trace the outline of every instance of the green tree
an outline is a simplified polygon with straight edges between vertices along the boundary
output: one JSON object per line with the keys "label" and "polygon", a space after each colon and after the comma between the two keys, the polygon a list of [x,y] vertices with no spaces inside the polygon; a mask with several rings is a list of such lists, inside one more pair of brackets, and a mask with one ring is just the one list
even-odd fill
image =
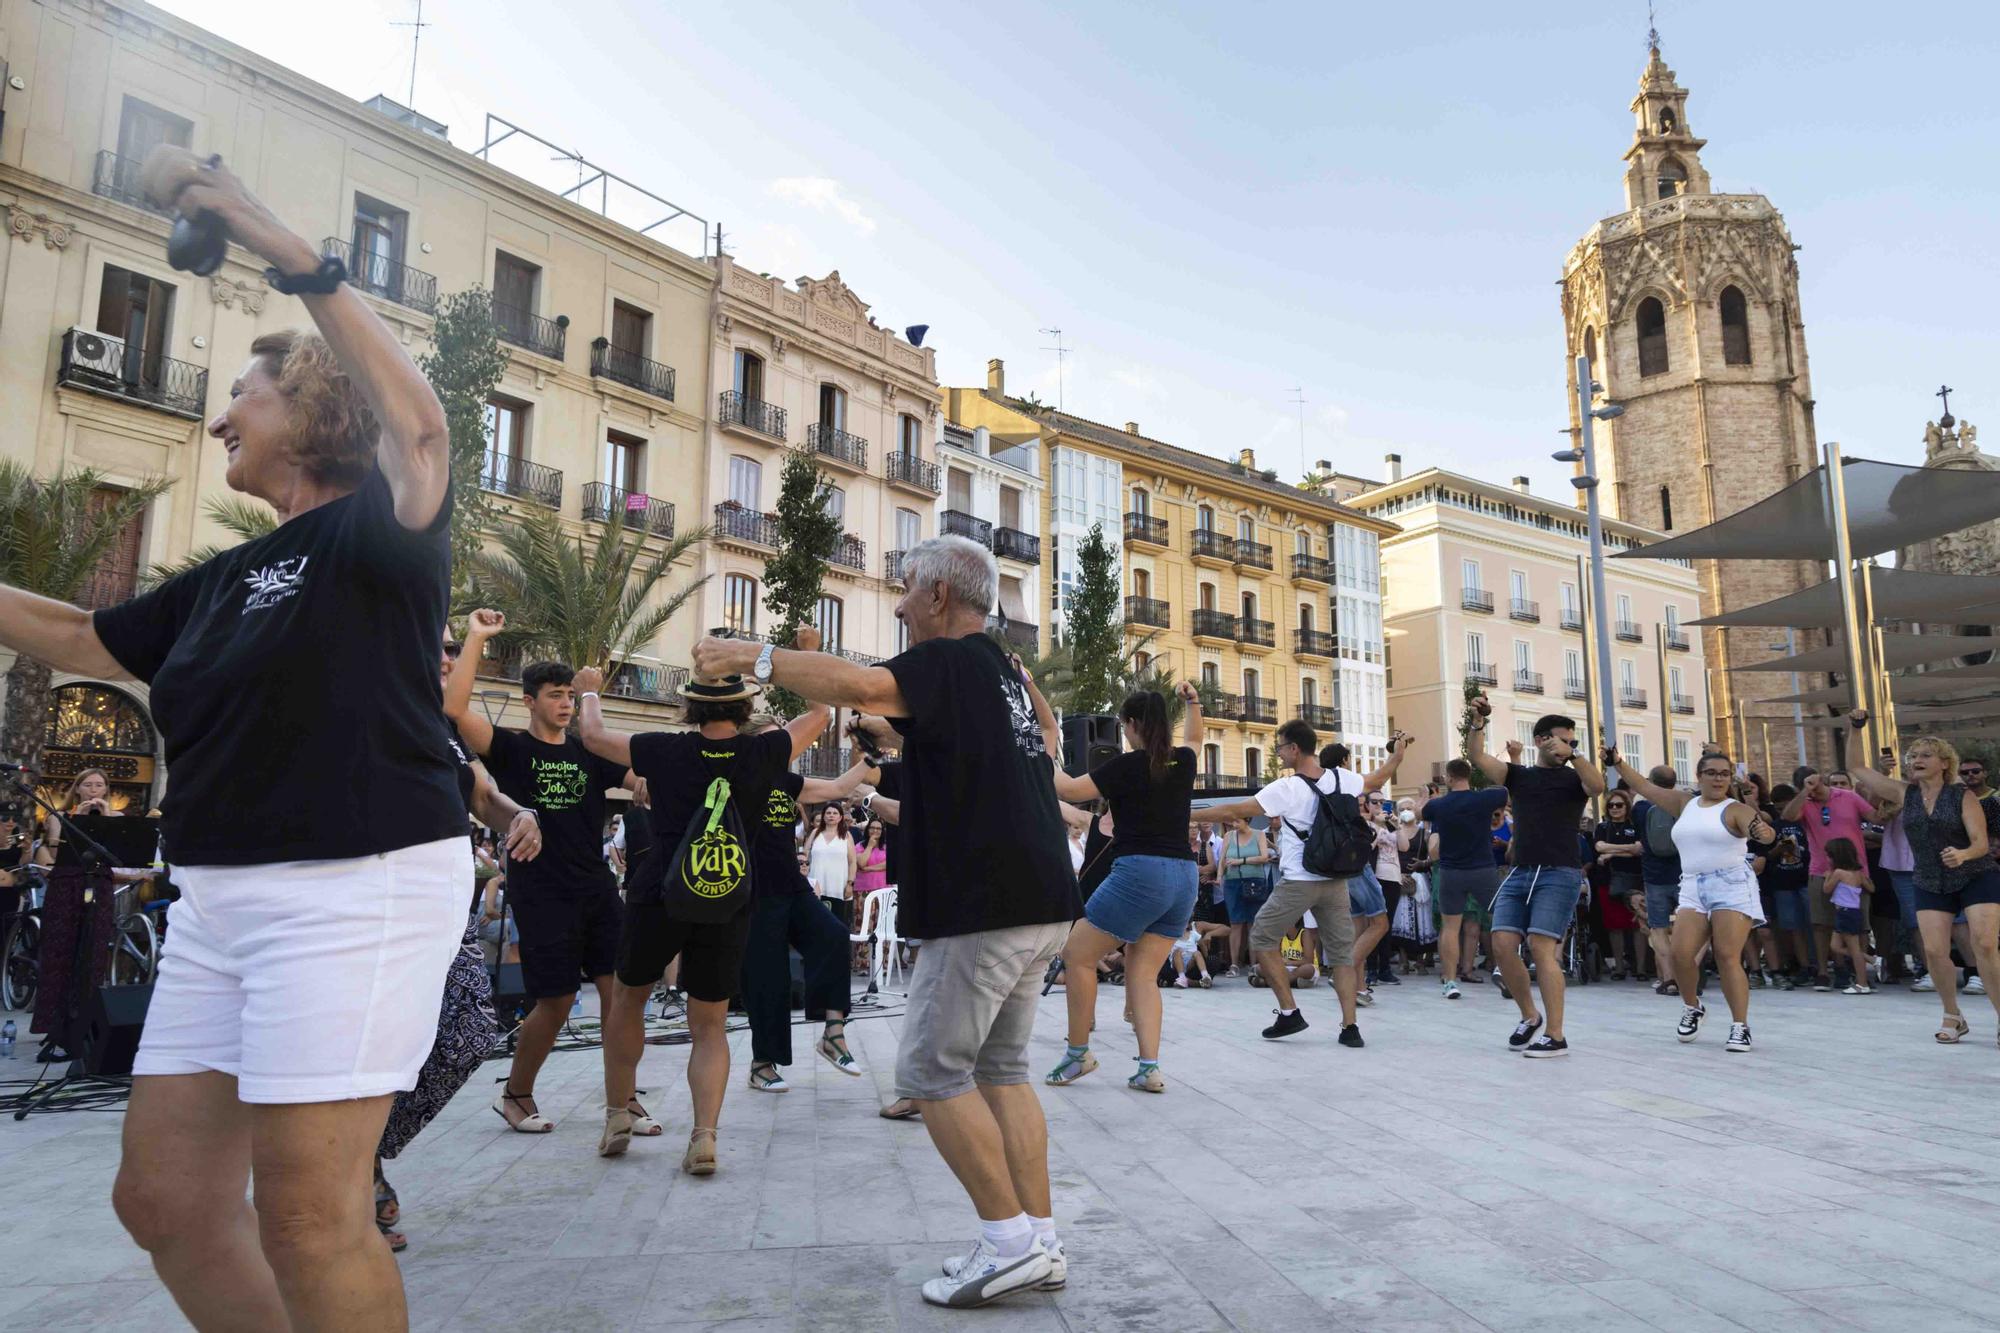
{"label": "green tree", "polygon": [[[37,479],[19,462],[0,459],[0,583],[71,604],[81,599],[93,573],[125,532],[172,483],[158,479],[114,492],[94,470],[63,471],[46,481]],[[23,764],[30,771],[39,771],[52,697],[52,668],[46,663],[21,653],[6,673],[4,724],[0,724],[0,757]]]}
{"label": "green tree", "polygon": [[[812,453],[797,448],[788,452],[783,464],[775,513],[777,553],[766,562],[764,601],[778,620],[770,637],[773,643],[789,643],[799,629],[816,623],[826,564],[836,551],[843,535],[842,517],[828,508],[829,486]],[[792,717],[804,709],[804,701],[789,691],[774,688],[768,695],[772,711]]]}
{"label": "green tree", "polygon": [[1123,642],[1125,627],[1115,551],[1103,535],[1101,525],[1094,525],[1077,551],[1077,580],[1067,608],[1064,640],[1071,652],[1074,676],[1073,711],[1090,713],[1105,712],[1120,701],[1113,697],[1121,668],[1127,660]]}
{"label": "green tree", "polygon": [[479,484],[491,444],[487,419],[488,401],[508,365],[508,357],[499,340],[488,292],[476,287],[448,295],[440,304],[433,327],[431,350],[418,358],[418,365],[439,397],[449,425],[453,514],[452,520],[453,598],[461,606],[467,601],[477,558],[495,522],[495,498]]}

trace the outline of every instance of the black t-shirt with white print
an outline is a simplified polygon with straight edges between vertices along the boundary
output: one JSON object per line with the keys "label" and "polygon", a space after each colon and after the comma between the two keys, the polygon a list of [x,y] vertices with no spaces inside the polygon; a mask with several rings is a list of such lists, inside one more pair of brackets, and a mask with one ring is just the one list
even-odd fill
{"label": "black t-shirt with white print", "polygon": [[576,897],[615,889],[615,879],[604,859],[603,834],[606,818],[606,789],[623,783],[625,767],[591,754],[576,737],[566,735],[560,744],[545,743],[527,732],[495,727],[484,758],[498,788],[523,808],[535,811],[542,834],[542,850],[532,861],[512,861],[509,870],[509,889],[518,899],[530,897]]}
{"label": "black t-shirt with white print", "polygon": [[353,493],[309,510],[130,601],[94,613],[96,636],[128,674],[148,684],[171,778],[163,806],[163,840],[178,865],[226,865],[355,858],[465,835],[465,816],[443,714],[437,658],[449,599],[449,494],[425,529],[411,531],[396,518],[393,492],[377,469]]}
{"label": "black t-shirt with white print", "polygon": [[904,738],[897,927],[908,938],[932,939],[1026,925],[1075,921],[1082,911],[1065,830],[1054,791],[1051,760],[1027,693],[999,646],[984,633],[922,641],[887,663],[908,706],[909,716],[890,720]]}

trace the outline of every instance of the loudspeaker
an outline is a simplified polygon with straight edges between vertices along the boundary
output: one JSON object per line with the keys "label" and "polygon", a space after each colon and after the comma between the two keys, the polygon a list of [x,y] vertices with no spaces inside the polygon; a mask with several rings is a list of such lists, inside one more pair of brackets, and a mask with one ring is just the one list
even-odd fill
{"label": "loudspeaker", "polygon": [[522,964],[516,963],[497,963],[490,969],[494,1011],[504,1033],[516,1024],[509,1021],[509,1016],[530,1007],[522,976]]}
{"label": "loudspeaker", "polygon": [[92,991],[83,1019],[80,1037],[73,1050],[85,1074],[96,1076],[125,1076],[131,1074],[153,988],[152,983],[133,985],[104,985]]}
{"label": "loudspeaker", "polygon": [[1063,767],[1070,776],[1081,776],[1116,757],[1121,751],[1120,723],[1115,716],[1107,714],[1067,715],[1062,719]]}

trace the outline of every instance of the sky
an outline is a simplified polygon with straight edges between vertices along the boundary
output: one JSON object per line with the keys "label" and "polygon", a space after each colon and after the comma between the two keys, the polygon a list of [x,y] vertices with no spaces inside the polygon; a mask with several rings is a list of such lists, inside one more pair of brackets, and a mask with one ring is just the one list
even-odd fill
{"label": "sky", "polygon": [[[790,279],[837,269],[884,326],[927,324],[945,384],[983,384],[988,357],[1005,358],[1008,389],[1224,458],[1247,446],[1288,480],[1321,457],[1348,473],[1379,477],[1384,453],[1497,480],[1526,473],[1542,495],[1569,494],[1553,452],[1567,418],[1558,284],[1564,254],[1598,219],[1623,211],[1622,173],[1647,26],[1645,0],[1525,4],[930,3],[828,0],[573,4],[556,9],[526,0],[427,0],[414,103],[474,150],[491,111],[720,225],[737,262]],[[2000,5],[1660,0],[1657,23],[1717,192],[1767,194],[1796,241],[1819,435],[1856,455],[1916,463],[1941,382],[1953,385],[1952,411],[1981,423],[2000,352],[2000,272],[1990,246],[2000,208],[2000,110],[1983,89],[2000,59]],[[265,0],[169,0],[165,8],[355,98],[409,94],[412,0],[347,0],[338,21],[303,27]],[[494,160],[542,182],[575,183],[574,167],[523,144]],[[696,227],[655,233],[698,254]]]}

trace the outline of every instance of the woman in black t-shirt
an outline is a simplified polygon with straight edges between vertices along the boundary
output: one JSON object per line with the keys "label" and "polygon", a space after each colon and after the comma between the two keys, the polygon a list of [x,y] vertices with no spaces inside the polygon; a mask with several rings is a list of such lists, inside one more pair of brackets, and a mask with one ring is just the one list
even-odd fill
{"label": "woman in black t-shirt", "polygon": [[[1128,1006],[1137,1037],[1139,1067],[1128,1085],[1140,1091],[1163,1092],[1166,1085],[1158,1065],[1162,1001],[1154,981],[1174,942],[1186,932],[1198,892],[1198,863],[1187,838],[1197,754],[1190,746],[1173,747],[1165,699],[1155,690],[1131,694],[1119,710],[1128,750],[1081,778],[1055,770],[1057,796],[1071,803],[1107,799],[1113,824],[1109,869],[1085,904],[1085,918],[1074,925],[1063,952],[1069,1021],[1068,1050],[1046,1081],[1059,1086],[1074,1082],[1097,1067],[1087,1043],[1094,1023],[1097,960],[1124,945]],[[1198,698],[1192,684],[1181,684],[1188,741],[1197,742],[1203,728]]]}

